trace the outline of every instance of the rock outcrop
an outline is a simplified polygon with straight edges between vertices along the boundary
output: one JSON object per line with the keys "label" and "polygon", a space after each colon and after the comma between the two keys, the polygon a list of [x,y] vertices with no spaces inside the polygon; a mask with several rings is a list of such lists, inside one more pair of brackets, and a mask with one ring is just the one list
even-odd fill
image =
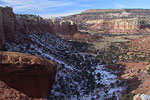
{"label": "rock outcrop", "polygon": [[8,42],[12,42],[16,41],[20,42],[20,41],[16,39],[18,35],[24,35],[23,37],[27,39],[28,35],[28,34],[33,33],[37,33],[42,34],[48,32],[48,33],[67,34],[74,34],[78,32],[77,25],[75,24],[71,21],[65,21],[54,19],[56,20],[48,19],[43,19],[42,17],[33,15],[15,15],[12,8],[8,7],[1,7],[0,10],[0,44],[0,49],[3,49],[4,45],[4,41],[6,40]]}
{"label": "rock outcrop", "polygon": [[3,48],[5,40],[4,32],[3,23],[3,12],[1,7],[0,9],[0,48]]}
{"label": "rock outcrop", "polygon": [[77,25],[71,21],[62,21],[55,19],[50,20],[52,21],[48,21],[52,24],[50,24],[52,29],[52,32],[55,33],[61,34],[60,33],[66,34],[70,33],[68,34],[73,34],[78,32],[77,27]]}
{"label": "rock outcrop", "polygon": [[[0,52],[0,72],[1,70],[0,79],[0,99],[3,100],[30,100],[29,98],[45,98],[48,96],[52,86],[54,84],[55,80],[56,68],[56,64],[49,60],[40,58],[41,57],[34,56],[27,54],[20,53],[16,52]],[[44,99],[40,99],[42,100]]]}
{"label": "rock outcrop", "polygon": [[46,98],[31,98],[27,95],[23,93],[20,93],[22,92],[15,90],[17,89],[12,88],[9,86],[4,82],[0,80],[0,100],[46,100]]}
{"label": "rock outcrop", "polygon": [[94,9],[90,10],[87,10],[79,14],[74,15],[65,17],[64,19],[69,20],[75,21],[77,25],[78,25],[80,30],[92,31],[95,32],[99,31],[109,33],[145,33],[150,32],[150,9]]}
{"label": "rock outcrop", "polygon": [[150,36],[149,35],[141,38],[139,38],[128,43],[129,47],[130,46],[129,50],[132,51],[139,52],[143,52],[150,53]]}
{"label": "rock outcrop", "polygon": [[91,10],[87,10],[81,13],[82,14],[89,14],[93,13],[98,14],[103,14],[103,16],[97,16],[98,18],[102,17],[101,18],[104,16],[111,17],[111,18],[118,17],[126,17],[124,16],[119,16],[122,15],[128,15],[130,17],[145,16],[149,16],[150,14],[150,9],[89,9]]}
{"label": "rock outcrop", "polygon": [[[140,30],[139,24],[139,20],[136,18],[133,18],[129,19],[117,19],[107,20],[103,19],[94,21],[95,22],[97,23],[92,23],[93,21],[92,22],[91,20],[91,24],[95,24],[91,26],[88,28],[92,31],[103,31],[111,33],[138,33],[139,28]],[[90,21],[87,21],[87,23],[90,22]]]}
{"label": "rock outcrop", "polygon": [[16,33],[15,28],[15,19],[16,17],[14,13],[13,14],[13,9],[9,7],[6,7],[2,9],[3,13],[3,25],[5,37],[6,40],[11,41],[13,40],[15,36],[15,31]]}
{"label": "rock outcrop", "polygon": [[150,95],[142,94],[138,94],[134,96],[133,100],[150,100]]}
{"label": "rock outcrop", "polygon": [[42,33],[46,32],[61,34],[73,34],[77,32],[78,32],[77,27],[78,26],[71,21],[63,21],[55,19],[51,19],[47,20],[40,17],[41,16],[27,15],[16,15],[16,22],[17,24],[16,29],[18,34],[18,32],[21,33],[26,33],[28,34],[32,32],[40,33],[44,34]]}

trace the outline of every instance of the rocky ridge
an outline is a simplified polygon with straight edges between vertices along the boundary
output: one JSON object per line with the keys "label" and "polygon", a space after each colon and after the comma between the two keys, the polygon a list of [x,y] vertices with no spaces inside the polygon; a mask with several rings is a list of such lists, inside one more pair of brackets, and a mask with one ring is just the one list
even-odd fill
{"label": "rocky ridge", "polygon": [[[124,66],[125,67],[119,68],[116,66],[110,66],[106,67],[114,70],[117,69],[123,70],[121,71],[123,72],[118,74],[118,78],[127,82],[127,88],[125,94],[129,94],[124,96],[127,98],[122,100],[130,100],[129,97],[133,99],[133,95],[138,94],[140,99],[134,99],[135,100],[149,100],[150,90],[150,58],[149,60],[150,54],[150,50],[149,46],[150,42],[149,35],[146,36],[130,41],[126,42],[120,42],[112,43],[112,44],[108,50],[108,51],[104,52],[108,55],[104,56],[105,60],[111,63],[115,63],[113,62],[114,60],[116,65],[117,64]],[[143,98],[142,95],[145,96],[146,99]],[[111,62],[110,59],[107,58],[111,58]],[[141,94],[141,99],[140,97]]]}
{"label": "rocky ridge", "polygon": [[16,42],[21,42],[21,41],[14,39],[19,35],[23,35],[27,40],[29,34],[33,32],[41,34],[45,33],[45,32],[61,34],[73,34],[77,32],[78,32],[77,26],[71,21],[63,21],[55,19],[51,20],[46,19],[48,20],[41,18],[43,17],[32,15],[15,15],[12,8],[8,7],[0,7],[0,40],[0,49],[3,49],[5,41]]}
{"label": "rocky ridge", "polygon": [[[139,20],[137,18],[134,18],[130,19],[120,19],[104,20],[103,19],[99,20],[88,21],[85,23],[90,24],[88,23],[93,24],[95,24],[91,26],[90,25],[89,30],[94,31],[102,31],[108,33],[106,32],[111,33],[138,33],[139,25]],[[94,23],[95,22],[97,23]]]}
{"label": "rocky ridge", "polygon": [[[143,15],[144,17],[145,13],[147,17],[148,15],[149,17],[150,9],[90,9],[88,10],[87,10],[81,13],[81,14],[85,14],[96,13],[101,13],[105,14],[110,13],[115,13],[113,14],[118,13],[116,14],[120,13],[124,13],[124,12],[128,13],[132,13],[130,17],[134,17],[138,14],[139,15]],[[109,15],[108,14],[108,16],[109,16]]]}
{"label": "rocky ridge", "polygon": [[[0,77],[0,91],[1,89],[0,95],[0,99],[3,100],[26,100],[35,99],[43,100],[48,96],[53,84],[54,84],[55,80],[56,70],[56,64],[53,62],[49,60],[27,54],[24,54],[16,52],[2,52],[1,50],[0,55],[0,70],[1,68]],[[44,99],[39,99],[39,98],[43,98]]]}
{"label": "rocky ridge", "polygon": [[146,32],[150,32],[150,19],[149,15],[150,11],[149,9],[103,9],[105,10],[98,9],[94,9],[92,10],[88,10],[83,12],[79,14],[74,15],[65,17],[64,19],[70,20],[74,21],[78,25],[80,30],[83,30],[95,32],[101,31],[99,32],[114,33],[138,33],[142,32],[142,33]]}

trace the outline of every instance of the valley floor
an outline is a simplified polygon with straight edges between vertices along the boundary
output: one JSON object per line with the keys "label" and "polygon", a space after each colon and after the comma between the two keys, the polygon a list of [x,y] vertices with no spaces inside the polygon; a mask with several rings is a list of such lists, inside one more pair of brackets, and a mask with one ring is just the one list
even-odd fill
{"label": "valley floor", "polygon": [[[113,35],[115,34],[101,35],[102,34],[98,35],[101,37],[100,41],[93,42],[93,48],[90,49],[90,52],[97,54],[96,59],[103,61],[112,65],[113,66],[108,66],[108,68],[113,70],[120,69],[122,72],[118,74],[118,78],[126,82],[127,82],[127,88],[125,92],[125,95],[126,97],[128,93],[128,100],[130,100],[132,97],[133,99],[134,94],[146,94],[150,95],[150,37],[147,33],[147,35],[144,34],[136,35],[137,34],[131,35],[126,34],[122,35]],[[117,65],[121,65],[125,67],[122,68],[118,68]],[[98,49],[98,51],[94,50],[94,48]]]}

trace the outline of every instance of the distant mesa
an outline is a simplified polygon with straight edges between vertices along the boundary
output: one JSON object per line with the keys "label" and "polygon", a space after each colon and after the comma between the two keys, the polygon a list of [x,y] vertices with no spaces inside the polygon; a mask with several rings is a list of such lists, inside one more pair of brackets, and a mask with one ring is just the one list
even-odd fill
{"label": "distant mesa", "polygon": [[81,13],[114,13],[123,12],[127,12],[130,13],[128,12],[139,13],[149,13],[150,11],[150,9],[91,9],[87,10]]}
{"label": "distant mesa", "polygon": [[75,22],[80,30],[85,30],[93,32],[111,33],[127,33],[131,34],[136,33],[146,33],[150,32],[150,9],[90,9],[75,15],[65,17],[66,20],[71,20]]}

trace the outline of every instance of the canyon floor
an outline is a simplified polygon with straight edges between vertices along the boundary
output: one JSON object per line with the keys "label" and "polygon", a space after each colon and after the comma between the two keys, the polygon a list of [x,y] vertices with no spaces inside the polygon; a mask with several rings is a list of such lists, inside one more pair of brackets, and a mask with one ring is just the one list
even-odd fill
{"label": "canyon floor", "polygon": [[[99,37],[98,41],[96,41],[92,42],[93,46],[89,51],[95,54],[96,54],[96,59],[102,61],[103,61],[108,64],[110,64],[111,65],[106,67],[113,70],[113,71],[118,70],[120,70],[120,73],[118,73],[118,78],[126,82],[127,86],[125,92],[124,90],[124,95],[121,100],[132,100],[134,94],[141,94],[139,93],[149,94],[150,96],[150,47],[150,35],[148,34],[102,34],[98,33],[97,36],[98,37]],[[117,67],[117,65],[119,65],[124,66],[121,68]]]}
{"label": "canyon floor", "polygon": [[147,35],[145,34],[134,34],[120,33],[111,33],[97,32],[88,31],[84,30],[80,30],[81,32],[88,33],[93,35],[97,38],[96,41],[92,41],[92,43],[95,49],[102,50],[103,49],[107,49],[112,43],[121,42],[127,42],[143,37]]}

